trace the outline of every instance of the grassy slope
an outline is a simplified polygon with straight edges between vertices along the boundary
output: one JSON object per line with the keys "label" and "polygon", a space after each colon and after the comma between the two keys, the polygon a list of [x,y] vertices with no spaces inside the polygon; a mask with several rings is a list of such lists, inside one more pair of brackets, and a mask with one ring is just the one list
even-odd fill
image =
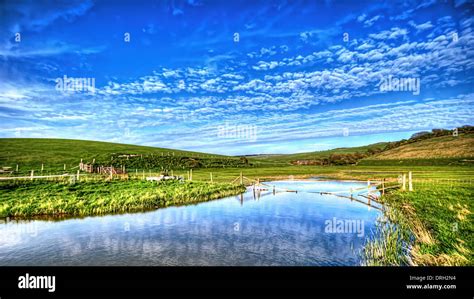
{"label": "grassy slope", "polygon": [[[381,227],[382,238],[371,241],[366,247],[366,254],[369,265],[398,265],[402,264],[458,266],[463,265],[474,265],[474,221],[472,212],[474,208],[474,187],[471,182],[450,180],[438,180],[433,182],[425,181],[414,181],[414,192],[393,191],[380,199],[390,208],[385,212],[389,220],[398,225],[389,227],[385,226]],[[410,258],[406,258],[407,253],[401,244],[410,244],[411,248],[409,254]]]}
{"label": "grassy slope", "polygon": [[177,155],[190,156],[205,155],[211,157],[223,157],[223,156],[161,148],[104,142],[80,140],[58,139],[20,138],[0,138],[0,166],[10,162],[24,164],[35,164],[40,163],[50,164],[54,163],[59,164],[77,164],[81,158],[87,161],[97,157],[110,155],[114,153],[143,154],[154,154],[169,153],[173,152]]}
{"label": "grassy slope", "polygon": [[386,151],[379,153],[367,159],[374,160],[395,160],[418,159],[458,158],[474,158],[474,134],[463,134],[456,137],[452,136],[446,136],[436,137],[408,144]]}
{"label": "grassy slope", "polygon": [[[90,161],[94,158],[98,159],[108,157],[114,153],[123,153],[148,155],[153,154],[157,155],[173,153],[177,156],[216,158],[225,158],[226,156],[170,149],[132,145],[93,141],[58,139],[4,138],[0,138],[0,166],[14,166],[15,164],[26,165],[30,168],[37,168],[43,163],[47,165],[59,165],[76,166],[81,157],[85,161]],[[456,137],[448,136],[437,137],[409,144],[383,152],[362,160],[359,164],[372,166],[381,165],[395,165],[399,164],[408,165],[447,165],[453,162],[453,158],[467,158],[474,157],[474,134]],[[380,149],[385,147],[386,143],[377,143],[372,145],[348,148],[340,148],[324,151],[282,155],[271,155],[249,156],[249,161],[257,166],[278,166],[289,165],[291,161],[302,160],[315,160],[328,157],[332,154],[365,153],[370,149]]]}

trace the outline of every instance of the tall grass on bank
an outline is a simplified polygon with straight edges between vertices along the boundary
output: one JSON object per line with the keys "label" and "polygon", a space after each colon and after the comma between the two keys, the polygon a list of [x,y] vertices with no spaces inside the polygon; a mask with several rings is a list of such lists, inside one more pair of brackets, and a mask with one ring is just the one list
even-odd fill
{"label": "tall grass on bank", "polygon": [[[388,206],[386,216],[390,222],[397,226],[389,228],[383,227],[379,239],[370,241],[365,248],[366,264],[373,265],[403,265],[407,264],[435,266],[435,265],[452,266],[474,265],[474,221],[472,212],[474,207],[474,186],[460,182],[448,181],[444,184],[439,182],[435,183],[419,183],[414,186],[415,192],[397,191],[382,197],[382,201]],[[409,251],[404,248],[405,244],[411,247]]]}
{"label": "tall grass on bank", "polygon": [[0,217],[29,217],[47,215],[69,215],[80,216],[141,211],[174,205],[183,205],[201,202],[238,194],[245,192],[245,187],[230,184],[218,183],[165,181],[158,183],[131,180],[131,181],[93,182],[82,182],[74,184],[43,181],[28,181],[0,182]]}
{"label": "tall grass on bank", "polygon": [[[386,217],[385,215],[377,221],[375,236],[367,241],[362,253],[363,261],[362,265],[371,266],[392,266],[411,265],[410,248],[413,238],[409,230],[398,225],[388,221],[388,219],[393,219],[393,217]],[[386,211],[385,213],[394,213]]]}

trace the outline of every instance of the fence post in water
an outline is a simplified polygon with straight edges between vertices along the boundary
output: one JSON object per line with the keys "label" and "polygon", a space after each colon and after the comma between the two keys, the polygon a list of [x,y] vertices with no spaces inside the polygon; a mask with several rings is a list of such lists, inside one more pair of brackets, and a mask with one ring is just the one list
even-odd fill
{"label": "fence post in water", "polygon": [[409,171],[408,179],[409,183],[408,182],[409,190],[409,191],[413,191],[412,178],[412,173],[413,172]]}
{"label": "fence post in water", "polygon": [[275,185],[273,185],[273,195],[275,195]]}
{"label": "fence post in water", "polygon": [[403,174],[402,177],[402,190],[406,190],[406,174]]}
{"label": "fence post in water", "polygon": [[368,197],[370,197],[370,190],[371,192],[370,187],[370,179],[369,181],[368,179],[367,184]]}

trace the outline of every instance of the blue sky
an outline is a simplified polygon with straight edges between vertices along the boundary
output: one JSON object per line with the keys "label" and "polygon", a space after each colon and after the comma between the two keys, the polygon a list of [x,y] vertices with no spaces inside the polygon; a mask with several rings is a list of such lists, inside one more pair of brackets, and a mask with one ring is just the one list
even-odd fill
{"label": "blue sky", "polygon": [[[7,1],[0,3],[0,137],[33,137],[86,139],[156,146],[225,154],[289,153],[320,150],[407,138],[414,132],[436,128],[451,128],[474,123],[474,16],[471,3],[464,1],[213,1],[198,0],[178,1]],[[57,78],[94,78],[94,89],[69,92],[57,89]],[[388,79],[419,81],[419,91],[379,88]]]}

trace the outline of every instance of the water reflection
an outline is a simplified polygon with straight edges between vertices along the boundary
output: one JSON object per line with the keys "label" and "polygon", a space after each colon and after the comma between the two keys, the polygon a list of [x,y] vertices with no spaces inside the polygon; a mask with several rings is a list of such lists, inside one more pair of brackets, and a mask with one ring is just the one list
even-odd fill
{"label": "water reflection", "polygon": [[[375,221],[380,212],[355,201],[333,196],[307,192],[318,191],[330,191],[360,187],[364,184],[352,182],[308,182],[292,181],[270,183],[282,188],[299,189],[299,193],[276,192],[274,196],[272,190],[264,192],[254,198],[252,189],[241,195],[191,206],[171,207],[150,212],[64,220],[58,222],[39,220],[24,222],[0,224],[0,265],[354,265],[360,263],[359,251],[375,226]],[[325,229],[325,221],[333,219],[353,220],[364,225],[364,237],[359,237],[356,232],[328,233]],[[30,233],[33,224],[35,234]]]}

